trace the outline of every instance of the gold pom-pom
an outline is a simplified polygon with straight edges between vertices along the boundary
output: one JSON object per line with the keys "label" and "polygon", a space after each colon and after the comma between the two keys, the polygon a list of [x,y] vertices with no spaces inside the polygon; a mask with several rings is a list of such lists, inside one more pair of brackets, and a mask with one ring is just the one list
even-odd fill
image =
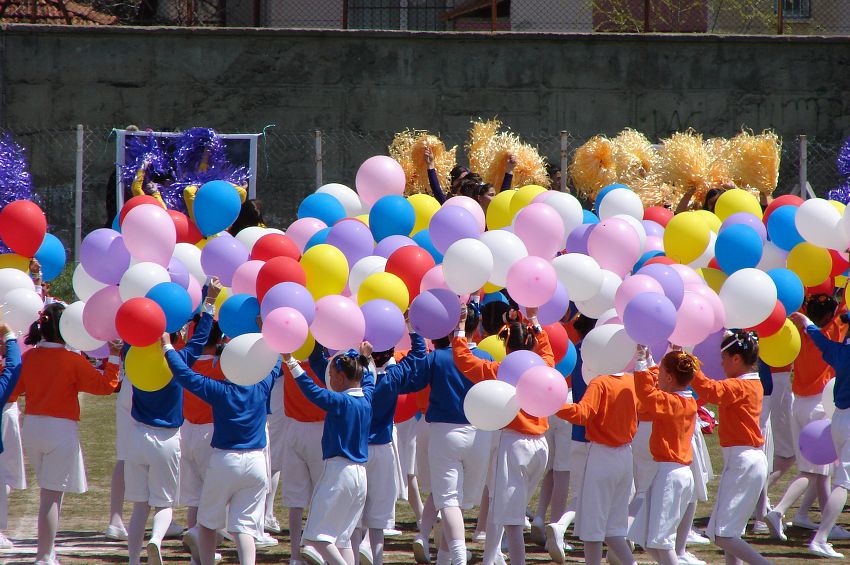
{"label": "gold pom-pom", "polygon": [[424,131],[408,129],[395,135],[389,148],[389,155],[401,164],[406,177],[406,186],[405,191],[407,195],[419,193],[431,194],[428,178],[428,167],[424,156],[426,147],[430,149],[434,158],[434,164],[438,179],[442,187],[446,190],[450,183],[450,173],[456,164],[456,145],[447,151],[444,144],[438,137]]}
{"label": "gold pom-pom", "polygon": [[761,194],[770,195],[774,191],[777,185],[781,150],[781,140],[773,131],[767,131],[757,135],[743,131],[729,141],[729,172],[732,180],[739,188],[750,188],[758,190]]}
{"label": "gold pom-pom", "polygon": [[712,161],[703,141],[702,135],[690,130],[674,133],[670,138],[662,140],[662,146],[659,152],[659,177],[662,182],[672,185],[684,191],[696,189],[695,199],[700,200],[709,188],[709,169]]}
{"label": "gold pom-pom", "polygon": [[635,180],[630,187],[640,197],[644,207],[661,206],[675,207],[680,200],[684,192],[681,188],[662,182],[657,175],[649,175],[648,177]]}
{"label": "gold pom-pom", "polygon": [[602,188],[617,181],[617,172],[614,159],[614,146],[611,141],[603,136],[594,136],[575,151],[569,169],[573,184],[581,195],[592,200]]}
{"label": "gold pom-pom", "polygon": [[656,167],[658,156],[651,143],[643,134],[627,127],[610,141],[613,143],[613,157],[617,175],[617,181],[630,187],[640,180],[648,178]]}
{"label": "gold pom-pom", "polygon": [[729,140],[722,138],[710,138],[705,141],[704,145],[709,158],[709,163],[707,173],[707,182],[709,188],[730,188],[734,187],[730,173],[729,149],[730,145]]}
{"label": "gold pom-pom", "polygon": [[517,187],[533,184],[548,187],[549,183],[545,160],[533,146],[522,142],[517,135],[509,131],[499,132],[502,122],[495,120],[473,122],[467,147],[467,152],[471,170],[478,173],[484,181],[500,190],[509,158],[513,156],[516,163],[512,172],[513,176],[512,186]]}

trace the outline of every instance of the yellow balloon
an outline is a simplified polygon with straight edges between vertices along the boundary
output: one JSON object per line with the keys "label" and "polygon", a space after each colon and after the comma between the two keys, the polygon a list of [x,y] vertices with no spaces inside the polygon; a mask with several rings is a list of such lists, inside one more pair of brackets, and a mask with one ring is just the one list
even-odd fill
{"label": "yellow balloon", "polygon": [[231,296],[231,292],[229,288],[222,288],[217,297],[214,304],[215,312],[215,319],[218,319],[218,315],[224,302]]}
{"label": "yellow balloon", "polygon": [[368,228],[369,224],[369,218],[368,214],[364,214],[360,215],[354,218],[364,223]]}
{"label": "yellow balloon", "polygon": [[791,321],[786,319],[784,325],[777,333],[770,336],[763,337],[759,339],[759,354],[762,360],[768,365],[774,367],[783,367],[793,362],[797,357],[800,352],[801,346],[801,337],[798,330]]}
{"label": "yellow balloon", "polygon": [[420,231],[428,228],[431,218],[440,208],[440,204],[433,196],[422,193],[412,195],[408,197],[408,201],[414,209],[415,215],[415,224],[411,233],[415,234]]}
{"label": "yellow balloon", "polygon": [[486,220],[487,228],[491,230],[503,228],[511,224],[513,216],[511,212],[511,202],[518,190],[504,190],[496,195],[490,202],[487,208],[486,215]]}
{"label": "yellow balloon", "polygon": [[826,280],[830,275],[832,267],[832,258],[827,250],[807,242],[802,242],[795,246],[789,253],[787,257],[787,268],[797,274],[804,286],[809,287],[815,286]]}
{"label": "yellow balloon", "polygon": [[835,277],[835,288],[845,288],[845,303],[846,301],[847,289],[848,277],[843,275],[839,275]]}
{"label": "yellow balloon", "polygon": [[667,256],[677,262],[684,264],[690,263],[699,257],[705,250],[709,243],[711,230],[702,217],[694,211],[690,211],[675,215],[666,226],[663,237],[664,249]]}
{"label": "yellow balloon", "polygon": [[478,348],[490,354],[496,362],[502,361],[506,355],[506,349],[503,341],[496,335],[492,335],[485,338],[478,344]]}
{"label": "yellow balloon", "polygon": [[828,202],[835,207],[838,212],[843,216],[846,208],[846,205],[838,201],[830,200]]}
{"label": "yellow balloon", "polygon": [[126,375],[134,386],[139,389],[148,392],[160,390],[171,381],[172,375],[163,355],[161,345],[157,343],[146,347],[131,347],[126,355],[125,364]]}
{"label": "yellow balloon", "polygon": [[716,292],[719,293],[722,286],[728,277],[723,271],[716,269],[707,267],[698,270],[699,273],[704,279],[710,288]]}
{"label": "yellow balloon", "polygon": [[740,212],[747,212],[752,214],[761,219],[763,215],[762,209],[757,198],[751,193],[741,189],[736,188],[724,192],[717,200],[715,204],[715,213],[721,222],[733,214]]}
{"label": "yellow balloon", "polygon": [[306,276],[306,287],[315,299],[334,294],[340,294],[345,288],[349,273],[348,263],[342,252],[335,247],[328,244],[319,244],[307,250],[302,257],[300,261]]}
{"label": "yellow balloon", "polygon": [[540,194],[547,191],[547,189],[538,185],[527,185],[517,189],[515,197],[511,200],[510,207],[511,220],[520,210],[532,202],[535,197]]}
{"label": "yellow balloon", "polygon": [[482,291],[486,294],[494,293],[496,292],[500,292],[504,287],[492,284],[494,283],[487,282],[482,288]]}
{"label": "yellow balloon", "polygon": [[362,305],[372,300],[379,299],[388,300],[398,307],[401,312],[406,311],[410,302],[409,293],[406,285],[399,277],[394,274],[385,272],[378,272],[370,275],[362,282],[358,290],[357,295],[358,305]]}
{"label": "yellow balloon", "polygon": [[0,268],[12,268],[20,270],[29,273],[29,267],[30,259],[14,253],[0,254]]}
{"label": "yellow balloon", "polygon": [[698,215],[708,226],[710,230],[716,234],[718,233],[722,224],[721,220],[713,213],[706,210],[697,210],[693,212]]}
{"label": "yellow balloon", "polygon": [[296,351],[292,353],[293,358],[300,360],[306,360],[310,355],[315,347],[315,340],[312,335],[312,334],[308,332],[307,337],[304,344]]}

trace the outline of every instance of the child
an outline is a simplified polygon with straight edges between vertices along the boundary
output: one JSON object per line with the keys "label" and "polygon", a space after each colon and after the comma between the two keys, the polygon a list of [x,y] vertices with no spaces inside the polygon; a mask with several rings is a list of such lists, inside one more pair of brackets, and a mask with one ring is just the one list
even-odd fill
{"label": "child", "polygon": [[309,378],[291,354],[284,357],[290,372],[306,397],[326,412],[322,442],[324,469],[312,497],[311,508],[303,536],[307,543],[301,555],[313,565],[322,565],[322,559],[329,565],[353,564],[355,554],[351,546],[351,536],[362,515],[367,490],[365,465],[368,457],[368,441],[372,417],[372,400],[374,389],[374,378],[368,370],[372,348],[368,342],[362,342],[359,353],[354,350],[338,353],[329,363],[327,389],[321,388]]}
{"label": "child", "polygon": [[0,323],[0,332],[3,336],[3,348],[4,364],[0,379],[0,406],[4,406],[2,420],[2,429],[0,433],[0,549],[12,549],[14,545],[3,532],[8,528],[8,497],[12,488],[21,489],[26,487],[23,465],[23,458],[18,417],[19,413],[16,401],[10,400],[18,382],[21,372],[21,356],[15,334],[6,323]]}
{"label": "child", "polygon": [[104,535],[109,539],[120,541],[127,539],[127,532],[123,519],[123,507],[125,490],[124,475],[127,456],[129,435],[134,422],[131,415],[132,403],[132,385],[126,375],[122,360],[119,370],[119,389],[116,396],[115,417],[116,438],[115,436],[116,459],[112,474],[110,498],[110,519]]}
{"label": "child", "polygon": [[742,539],[747,523],[755,508],[767,477],[767,459],[761,448],[764,442],[760,428],[760,415],[762,404],[763,388],[756,370],[758,355],[758,341],[754,333],[743,330],[731,330],[721,343],[721,360],[726,379],[719,381],[710,380],[700,372],[693,378],[692,387],[699,397],[719,406],[719,439],[724,455],[724,468],[721,475],[713,511],[706,532],[709,538],[725,552],[727,564],[747,563],[757,565],[766,565],[770,563]]}

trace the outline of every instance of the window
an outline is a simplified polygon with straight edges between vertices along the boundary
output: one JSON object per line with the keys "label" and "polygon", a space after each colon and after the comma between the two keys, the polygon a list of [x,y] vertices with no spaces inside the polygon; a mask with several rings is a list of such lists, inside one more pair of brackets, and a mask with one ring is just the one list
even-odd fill
{"label": "window", "polygon": [[786,19],[803,19],[811,17],[811,0],[777,0],[777,13],[778,11],[778,2],[782,2],[783,6],[783,17]]}

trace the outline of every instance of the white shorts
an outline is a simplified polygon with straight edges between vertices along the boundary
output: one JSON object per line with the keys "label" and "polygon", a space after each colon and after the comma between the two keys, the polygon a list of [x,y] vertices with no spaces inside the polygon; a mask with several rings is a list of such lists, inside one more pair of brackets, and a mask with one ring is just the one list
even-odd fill
{"label": "white shorts", "polygon": [[774,453],[774,446],[771,423],[772,415],[772,396],[764,395],[762,403],[762,411],[760,417],[760,430],[764,439],[764,443],[761,448],[765,453],[768,465],[768,474],[772,473],[772,465]]}
{"label": "white shorts", "polygon": [[629,532],[629,539],[644,548],[670,550],[674,549],[677,530],[689,504],[693,497],[693,475],[689,467],[673,462],[656,463],[657,471],[646,494],[646,498]]}
{"label": "white shorts", "polygon": [[283,506],[290,508],[306,508],[309,504],[324,467],[322,456],[321,440],[323,433],[323,422],[301,422],[291,418],[285,429],[284,452],[282,462],[280,484]]}
{"label": "white shorts", "polygon": [[474,426],[448,423],[429,423],[429,460],[431,479],[430,483],[436,509],[440,510],[447,507],[458,507],[469,509],[479,504],[487,476],[491,441],[490,433],[477,430]]}
{"label": "white shorts", "polygon": [[360,523],[367,492],[367,480],[365,466],[341,457],[335,457],[325,461],[324,469],[317,485],[310,504],[311,508],[302,537],[307,540],[331,543],[341,548],[351,548],[351,536],[356,526]]}
{"label": "white shorts", "polygon": [[4,405],[2,416],[2,438],[4,450],[0,455],[0,482],[14,489],[26,489],[26,478],[21,435],[20,412],[17,401]]}
{"label": "white shorts", "polygon": [[225,527],[228,532],[248,534],[258,539],[263,533],[263,520],[267,489],[266,462],[262,450],[227,450],[213,449],[205,476],[204,485],[198,510],[198,522],[205,527],[218,530]]}
{"label": "white shorts", "polygon": [[[547,471],[552,470],[562,472],[570,470],[570,456],[572,424],[554,415],[548,418],[549,423],[549,427],[545,435],[548,444],[549,452],[547,463]],[[572,402],[568,397],[567,402]]]}
{"label": "white shorts", "polygon": [[838,463],[834,465],[833,476],[833,486],[839,486],[844,488],[850,490],[850,408],[846,409],[839,409],[837,408],[832,418],[831,430],[833,442],[838,456]]}
{"label": "white shorts", "polygon": [[367,490],[362,520],[366,528],[392,529],[395,525],[395,504],[397,499],[396,470],[396,464],[392,444],[368,445],[368,461],[366,467],[367,484],[371,484],[376,487]]}
{"label": "white shorts", "polygon": [[396,425],[397,437],[397,448],[398,448],[401,470],[405,477],[416,474],[416,448],[417,442],[416,434],[417,422],[416,418],[411,418],[406,421]]}
{"label": "white shorts", "polygon": [[657,463],[653,458],[649,446],[653,423],[649,421],[639,421],[636,433],[631,444],[633,461],[633,472],[635,492],[635,496],[642,496],[648,491],[657,471]]}
{"label": "white shorts", "polygon": [[129,455],[125,463],[125,500],[132,502],[145,502],[155,508],[165,508],[174,506],[178,499],[181,450],[180,429],[154,427],[136,422],[131,431]]}
{"label": "white shorts", "polygon": [[205,476],[213,450],[210,444],[213,432],[213,424],[194,424],[186,421],[181,428],[180,438],[181,452],[179,470],[179,500],[181,505],[196,507],[200,505]]}
{"label": "white shorts", "polygon": [[704,437],[700,429],[698,422],[695,422],[695,430],[692,436],[691,446],[692,448],[692,462],[690,467],[693,477],[694,486],[692,502],[704,501],[708,501],[708,492],[707,487],[708,483],[713,477],[713,473],[710,459]]}
{"label": "white shorts", "polygon": [[793,396],[791,390],[791,372],[784,372],[780,373],[773,373],[773,388],[771,396],[771,430],[773,439],[774,456],[785,458],[795,457],[796,440],[793,436],[791,427]]}
{"label": "white shorts", "polygon": [[492,471],[493,475],[492,488],[490,492],[492,520],[496,526],[524,525],[526,519],[525,512],[531,498],[545,472],[548,455],[548,447],[544,436],[530,436],[508,429],[502,429],[499,446]]}
{"label": "white shorts", "polygon": [[815,395],[804,397],[794,396],[792,407],[792,419],[791,424],[792,432],[792,436],[796,441],[794,442],[796,459],[796,464],[800,472],[810,473],[820,475],[829,475],[831,471],[831,465],[816,465],[808,461],[801,453],[799,447],[799,439],[801,431],[806,425],[814,421],[827,418],[822,403],[822,395]]}
{"label": "white shorts", "polygon": [[571,440],[570,469],[570,482],[573,486],[571,490],[573,494],[574,507],[577,507],[578,497],[582,487],[587,459],[588,449],[590,444],[586,442]]}
{"label": "white shorts", "polygon": [[591,442],[588,449],[588,455],[582,485],[578,497],[575,529],[581,541],[601,542],[607,537],[622,537],[628,534],[628,508],[633,479],[633,462],[630,444],[614,448]]}
{"label": "white shorts", "polygon": [[429,457],[429,428],[430,424],[422,417],[417,421],[416,428],[416,448],[415,465],[418,482],[421,491],[430,493],[432,490]]}
{"label": "white shorts", "polygon": [[748,446],[723,447],[724,467],[721,474],[714,506],[706,532],[709,538],[721,537],[740,538],[744,533],[748,521],[754,511],[767,479],[767,463],[765,454],[761,449]]}
{"label": "white shorts", "polygon": [[22,443],[27,458],[36,474],[38,484],[40,488],[69,493],[84,493],[87,489],[85,470],[79,438],[79,423],[72,420],[46,416],[26,415],[22,430]]}
{"label": "white shorts", "polygon": [[280,471],[282,468],[286,442],[286,428],[290,420],[283,412],[283,408],[267,416],[268,442],[269,461],[272,472]]}
{"label": "white shorts", "polygon": [[116,422],[116,461],[127,461],[131,431],[135,424],[131,414],[132,406],[132,384],[126,377],[122,382],[121,389],[117,395],[115,412]]}

